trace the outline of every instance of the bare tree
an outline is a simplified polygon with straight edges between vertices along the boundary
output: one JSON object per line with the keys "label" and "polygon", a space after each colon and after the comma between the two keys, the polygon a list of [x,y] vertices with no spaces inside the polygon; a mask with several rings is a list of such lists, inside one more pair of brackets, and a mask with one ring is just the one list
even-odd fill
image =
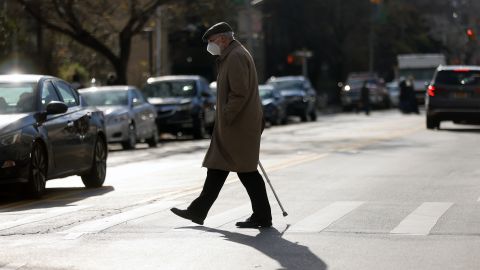
{"label": "bare tree", "polygon": [[127,69],[131,48],[131,44],[133,36],[142,32],[146,24],[159,6],[174,1],[170,0],[81,0],[19,0],[27,12],[37,19],[39,23],[49,29],[66,35],[83,45],[90,48],[106,58],[112,64],[117,76],[117,83],[124,84],[127,82]]}

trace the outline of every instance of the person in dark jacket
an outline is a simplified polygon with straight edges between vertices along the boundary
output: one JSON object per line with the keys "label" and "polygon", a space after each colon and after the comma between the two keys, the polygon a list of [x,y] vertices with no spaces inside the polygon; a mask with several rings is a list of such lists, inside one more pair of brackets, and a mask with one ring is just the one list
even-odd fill
{"label": "person in dark jacket", "polygon": [[407,78],[402,78],[399,85],[400,89],[399,102],[399,109],[400,109],[402,113],[414,113],[419,114],[419,110],[416,99],[415,92],[413,85],[413,80],[412,76]]}
{"label": "person in dark jacket", "polygon": [[260,140],[264,125],[262,106],[258,88],[257,72],[251,54],[234,37],[232,28],[224,21],[214,25],[205,32],[203,40],[208,42],[207,51],[218,56],[216,61],[218,73],[217,80],[217,99],[215,124],[210,145],[202,165],[208,169],[206,179],[201,194],[184,210],[172,208],[172,212],[181,217],[202,225],[212,205],[216,199],[229,173],[236,172],[241,182],[245,187],[250,198],[252,207],[253,213],[247,220],[236,223],[237,227],[244,228],[253,228],[270,227],[272,223],[271,211],[263,179],[257,169],[259,160]]}
{"label": "person in dark jacket", "polygon": [[368,82],[366,81],[365,80],[361,89],[361,94],[360,98],[361,102],[361,107],[364,111],[366,115],[369,115],[370,113],[370,90],[367,85]]}

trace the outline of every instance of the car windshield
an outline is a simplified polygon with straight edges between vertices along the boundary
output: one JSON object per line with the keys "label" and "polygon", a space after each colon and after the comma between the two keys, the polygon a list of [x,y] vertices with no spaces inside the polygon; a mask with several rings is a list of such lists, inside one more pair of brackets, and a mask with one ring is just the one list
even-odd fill
{"label": "car windshield", "polygon": [[112,90],[110,91],[92,91],[82,92],[81,94],[86,101],[88,105],[95,106],[124,106],[128,105],[128,92],[123,90]]}
{"label": "car windshield", "polygon": [[0,83],[0,114],[6,114],[25,113],[34,111],[35,107],[34,89],[36,84],[32,83]]}
{"label": "car windshield", "polygon": [[278,81],[272,81],[268,83],[272,85],[276,88],[280,90],[289,89],[303,89],[304,82],[301,80],[282,80]]}
{"label": "car windshield", "polygon": [[274,98],[274,90],[272,89],[265,88],[263,89],[259,89],[259,93],[262,100],[266,99],[270,99]]}
{"label": "car windshield", "polygon": [[177,97],[190,97],[196,94],[195,80],[174,80],[176,81],[170,80],[172,81],[161,81],[152,83],[145,86],[143,91],[146,96],[150,98],[154,97],[156,98]]}
{"label": "car windshield", "polygon": [[461,86],[480,86],[480,71],[476,70],[470,70],[464,69],[466,70],[449,70],[439,71],[435,79],[435,83],[446,85]]}

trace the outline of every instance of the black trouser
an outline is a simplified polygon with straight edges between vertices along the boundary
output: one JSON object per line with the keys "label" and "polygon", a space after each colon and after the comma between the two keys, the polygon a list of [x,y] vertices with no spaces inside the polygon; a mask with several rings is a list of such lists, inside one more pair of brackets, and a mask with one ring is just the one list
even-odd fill
{"label": "black trouser", "polygon": [[[272,216],[264,182],[262,177],[257,170],[253,172],[241,173],[237,173],[240,180],[246,189],[251,201],[253,213],[252,218],[257,221],[262,222],[271,222]],[[200,219],[205,219],[209,210],[218,196],[219,193],[224,184],[229,172],[227,171],[212,169],[208,169],[207,175],[203,189],[199,197],[194,200],[187,209],[191,214]]]}

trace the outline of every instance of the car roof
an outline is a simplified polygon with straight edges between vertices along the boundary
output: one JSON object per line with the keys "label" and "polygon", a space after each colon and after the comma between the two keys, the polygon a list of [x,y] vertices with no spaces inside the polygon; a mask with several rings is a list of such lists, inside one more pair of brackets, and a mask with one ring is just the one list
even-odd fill
{"label": "car roof", "polygon": [[441,65],[436,69],[439,70],[459,70],[466,69],[471,70],[480,71],[480,66],[466,65]]}
{"label": "car roof", "polygon": [[267,84],[260,84],[262,85],[258,85],[259,89],[266,90],[273,90],[275,89],[274,86]]}
{"label": "car roof", "polygon": [[87,92],[106,91],[110,91],[114,90],[119,91],[126,91],[130,89],[135,89],[136,87],[128,85],[115,85],[111,86],[95,86],[87,88],[82,88],[77,90],[80,92]]}
{"label": "car roof", "polygon": [[151,83],[161,81],[166,81],[185,80],[199,80],[203,78],[202,76],[196,75],[167,75],[169,76],[150,77],[147,81],[147,83]]}
{"label": "car roof", "polygon": [[55,77],[47,75],[31,74],[6,74],[4,75],[0,75],[0,82],[16,82],[37,83],[42,79],[51,78],[55,78]]}
{"label": "car roof", "polygon": [[272,77],[268,79],[269,82],[278,81],[296,80],[303,80],[307,79],[303,76],[281,76],[279,77]]}

